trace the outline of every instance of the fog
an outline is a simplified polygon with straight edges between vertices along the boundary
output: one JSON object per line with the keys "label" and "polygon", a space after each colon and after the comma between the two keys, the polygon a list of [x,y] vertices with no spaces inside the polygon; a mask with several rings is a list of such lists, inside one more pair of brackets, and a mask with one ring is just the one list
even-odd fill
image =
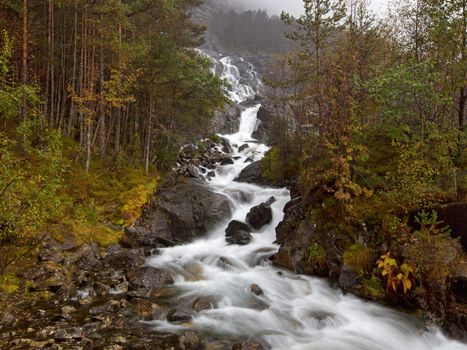
{"label": "fog", "polygon": [[[280,14],[284,10],[291,13],[295,15],[300,15],[303,8],[303,4],[302,0],[217,0],[220,1],[225,1],[234,7],[244,9],[267,9],[270,14]],[[376,14],[381,15],[386,11],[387,5],[388,0],[370,0],[371,8]]]}

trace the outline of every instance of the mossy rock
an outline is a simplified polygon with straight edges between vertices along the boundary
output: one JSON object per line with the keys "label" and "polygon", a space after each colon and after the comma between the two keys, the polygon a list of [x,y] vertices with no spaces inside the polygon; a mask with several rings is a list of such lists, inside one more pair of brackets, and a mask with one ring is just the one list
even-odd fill
{"label": "mossy rock", "polygon": [[352,245],[345,251],[343,256],[344,264],[350,266],[356,271],[360,273],[364,272],[371,267],[372,257],[371,251],[366,247],[362,244],[357,243]]}

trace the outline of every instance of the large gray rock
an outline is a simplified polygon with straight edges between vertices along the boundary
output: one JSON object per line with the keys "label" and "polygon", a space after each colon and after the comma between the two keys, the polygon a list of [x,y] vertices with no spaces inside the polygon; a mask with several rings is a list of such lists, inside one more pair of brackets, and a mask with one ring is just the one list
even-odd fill
{"label": "large gray rock", "polygon": [[234,179],[234,181],[247,183],[260,184],[266,184],[265,181],[262,176],[264,171],[263,170],[261,163],[261,161],[257,161],[252,163],[243,169],[239,175]]}
{"label": "large gray rock", "polygon": [[125,230],[124,244],[131,247],[145,246],[156,247],[189,242],[204,235],[217,224],[231,215],[231,208],[228,198],[224,195],[212,192],[202,180],[192,178],[188,179],[178,179],[160,189],[143,211],[142,217],[133,225]]}
{"label": "large gray rock", "polygon": [[272,222],[272,211],[270,203],[266,202],[252,208],[247,215],[246,219],[247,223],[251,225],[254,229],[259,230],[264,226]]}
{"label": "large gray rock", "polygon": [[236,220],[232,220],[234,221],[230,222],[226,230],[225,229],[226,235],[226,239],[227,243],[231,244],[244,245],[249,244],[252,238],[251,233],[250,235],[251,230],[251,226]]}
{"label": "large gray rock", "polygon": [[273,115],[271,111],[263,105],[259,109],[257,116],[259,122],[257,128],[252,135],[252,137],[262,142],[262,143],[269,144],[269,133],[272,127],[273,121]]}

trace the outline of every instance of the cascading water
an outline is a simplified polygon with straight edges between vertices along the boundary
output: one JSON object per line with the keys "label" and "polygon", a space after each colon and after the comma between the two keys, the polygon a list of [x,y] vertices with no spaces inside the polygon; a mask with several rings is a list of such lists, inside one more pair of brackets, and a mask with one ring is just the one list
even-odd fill
{"label": "cascading water", "polygon": [[[351,295],[344,295],[340,290],[332,288],[325,280],[295,274],[273,267],[268,259],[279,250],[275,243],[275,227],[283,218],[283,208],[290,198],[288,190],[261,187],[256,185],[234,182],[235,178],[245,166],[247,158],[259,160],[269,148],[251,139],[257,123],[256,116],[260,105],[246,109],[242,114],[239,131],[231,135],[222,135],[233,144],[235,164],[219,167],[210,185],[213,191],[224,194],[230,199],[233,210],[232,219],[243,221],[251,207],[264,202],[274,195],[277,201],[272,204],[273,222],[254,234],[252,242],[247,246],[226,245],[224,230],[229,222],[223,223],[207,237],[186,245],[163,249],[159,255],[150,259],[148,264],[170,270],[174,277],[177,296],[173,301],[180,308],[192,309],[193,303],[200,297],[209,298],[216,307],[196,313],[189,324],[174,324],[164,321],[155,321],[156,328],[161,331],[175,332],[190,329],[194,329],[207,335],[236,340],[257,340],[274,349],[359,350],[434,350],[466,350],[467,346],[448,339],[436,328],[427,329],[423,323],[417,319],[373,303],[363,301]],[[239,83],[238,69],[233,69],[230,59],[220,59],[220,63],[224,65],[223,74],[232,85],[231,94],[238,102],[251,97],[255,90],[233,85]],[[253,284],[260,287],[264,293],[253,293],[251,288]],[[239,146],[248,143],[249,148],[240,152]]]}

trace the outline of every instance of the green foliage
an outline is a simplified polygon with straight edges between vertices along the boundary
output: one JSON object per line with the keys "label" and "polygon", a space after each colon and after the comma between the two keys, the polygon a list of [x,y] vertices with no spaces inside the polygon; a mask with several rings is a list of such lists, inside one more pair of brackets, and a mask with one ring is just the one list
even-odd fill
{"label": "green foliage", "polygon": [[325,262],[326,256],[326,250],[317,243],[313,243],[308,249],[308,262],[311,264],[315,264],[320,265]]}
{"label": "green foliage", "polygon": [[408,260],[415,266],[417,274],[419,274],[421,280],[424,284],[435,283],[445,284],[451,272],[458,262],[461,256],[460,249],[457,241],[450,236],[450,231],[449,227],[443,227],[441,221],[439,221],[436,211],[429,213],[421,211],[416,218],[416,222],[421,227],[413,233],[410,241],[406,245],[404,254]]}

